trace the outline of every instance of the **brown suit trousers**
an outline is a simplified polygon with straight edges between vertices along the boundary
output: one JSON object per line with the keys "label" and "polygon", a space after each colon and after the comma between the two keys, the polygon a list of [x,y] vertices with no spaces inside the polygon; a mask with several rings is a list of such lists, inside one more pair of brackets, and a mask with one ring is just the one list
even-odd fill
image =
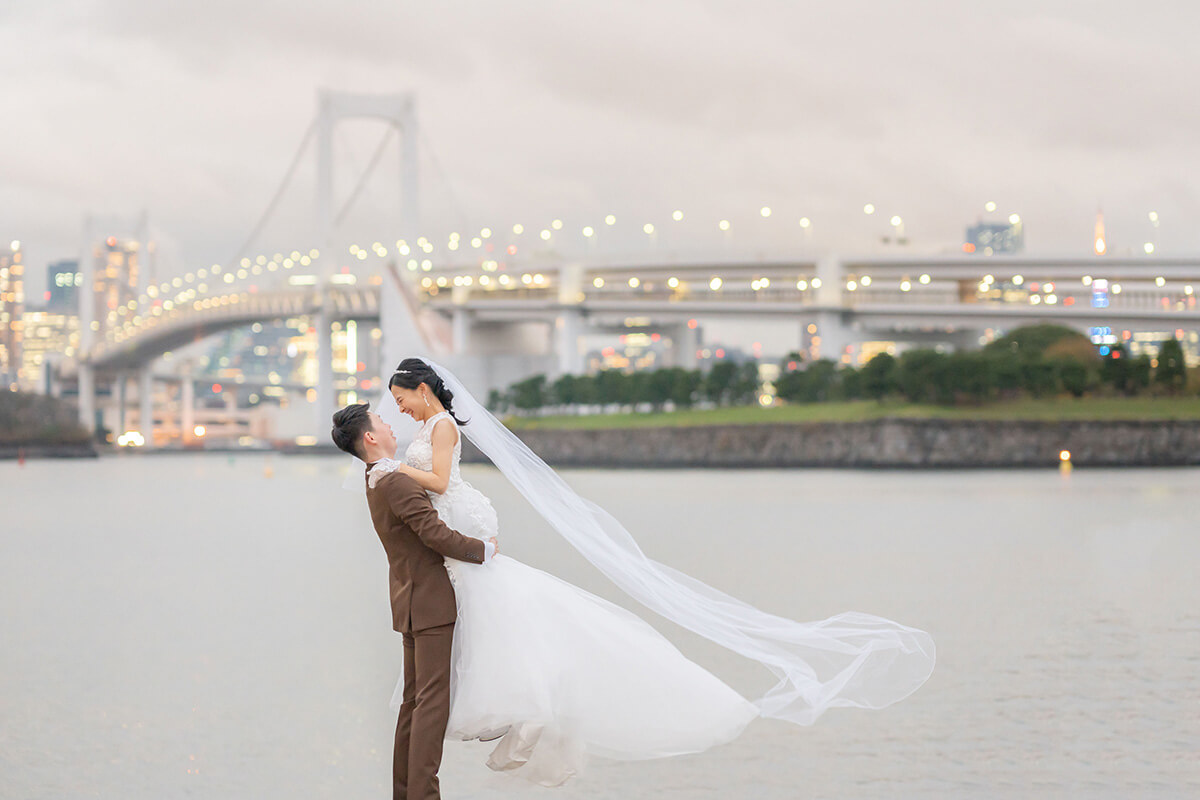
{"label": "brown suit trousers", "polygon": [[367,497],[373,523],[388,556],[393,627],[404,637],[404,688],[395,737],[393,768],[393,800],[439,800],[438,773],[449,714],[452,639],[457,610],[455,595],[445,567],[444,556],[479,565],[484,561],[485,549],[483,541],[460,534],[443,524],[424,490],[411,477],[395,471],[379,479],[373,489],[368,484]]}
{"label": "brown suit trousers", "polygon": [[450,681],[452,642],[454,624],[450,624],[404,634],[404,683],[402,701],[395,736],[393,763],[393,800],[437,800],[440,796],[438,773],[443,750],[443,743],[450,710]]}

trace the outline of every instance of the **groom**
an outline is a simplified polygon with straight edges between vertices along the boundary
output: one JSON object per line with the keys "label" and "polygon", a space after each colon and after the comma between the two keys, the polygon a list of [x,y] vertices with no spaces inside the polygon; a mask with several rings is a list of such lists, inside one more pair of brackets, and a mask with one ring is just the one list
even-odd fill
{"label": "groom", "polygon": [[332,437],[335,445],[367,463],[367,500],[373,524],[388,557],[393,628],[403,636],[403,693],[395,737],[393,761],[393,800],[436,800],[440,797],[438,774],[450,708],[450,680],[453,629],[457,614],[456,598],[442,557],[478,564],[486,563],[496,551],[496,539],[484,541],[458,533],[441,522],[424,489],[412,478],[399,471],[371,470],[394,455],[398,444],[390,427],[365,404],[350,405],[333,415]]}

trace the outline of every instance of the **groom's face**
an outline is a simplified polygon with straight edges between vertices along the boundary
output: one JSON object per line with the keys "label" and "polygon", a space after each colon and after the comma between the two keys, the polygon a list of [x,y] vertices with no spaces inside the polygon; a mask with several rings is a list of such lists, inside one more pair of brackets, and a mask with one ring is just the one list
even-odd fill
{"label": "groom's face", "polygon": [[394,453],[397,447],[397,441],[393,431],[390,426],[379,415],[374,412],[370,412],[370,417],[372,424],[370,433],[375,439],[377,443],[386,449],[388,453]]}

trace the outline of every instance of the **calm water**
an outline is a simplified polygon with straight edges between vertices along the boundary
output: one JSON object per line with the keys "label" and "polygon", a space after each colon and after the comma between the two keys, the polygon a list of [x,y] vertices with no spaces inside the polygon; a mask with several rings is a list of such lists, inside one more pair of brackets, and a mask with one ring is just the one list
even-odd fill
{"label": "calm water", "polygon": [[[833,710],[811,728],[758,720],[734,743],[697,756],[642,763],[595,763],[579,781],[561,790],[539,790],[483,767],[488,745],[448,743],[442,775],[446,798],[625,798],[1200,797],[1200,541],[1196,505],[1197,470],[1077,471],[1066,480],[1054,472],[573,471],[564,474],[581,493],[607,507],[633,531],[649,554],[776,613],[811,620],[849,609],[877,613],[931,631],[939,648],[939,668],[918,694],[884,711]],[[400,638],[390,632],[385,560],[361,497],[340,488],[345,459],[269,456],[150,456],[71,462],[0,463],[0,792],[4,798],[367,798],[388,796],[393,715],[387,707],[400,660]],[[541,522],[497,472],[468,466],[465,477],[492,497],[501,517],[504,551],[621,603],[621,597]],[[659,627],[691,656],[749,695],[770,687],[766,672],[663,622]]]}

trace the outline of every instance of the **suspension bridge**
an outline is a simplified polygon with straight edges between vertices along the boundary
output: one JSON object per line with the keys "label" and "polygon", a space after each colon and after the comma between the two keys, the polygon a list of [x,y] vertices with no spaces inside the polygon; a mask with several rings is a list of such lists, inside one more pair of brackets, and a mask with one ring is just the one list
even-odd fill
{"label": "suspension bridge", "polygon": [[[705,321],[765,319],[795,323],[796,348],[811,356],[851,361],[862,342],[914,342],[969,346],[996,331],[1031,322],[1055,322],[1094,332],[1098,343],[1128,341],[1138,331],[1165,331],[1193,342],[1200,323],[1193,287],[1200,284],[1200,258],[1131,257],[1079,258],[969,255],[836,257],[746,255],[719,249],[659,251],[654,245],[661,231],[649,222],[642,225],[648,252],[620,255],[601,252],[594,243],[617,220],[611,214],[577,230],[577,252],[553,245],[569,235],[558,218],[541,228],[511,224],[434,237],[420,235],[417,157],[418,129],[411,95],[356,95],[321,92],[316,115],[284,179],[237,258],[146,287],[136,297],[98,317],[88,291],[80,291],[81,341],[78,356],[62,368],[78,384],[81,422],[95,425],[97,383],[117,384],[137,375],[142,434],[151,441],[153,364],[165,354],[216,333],[261,322],[301,317],[314,321],[317,365],[312,421],[315,436],[325,436],[336,400],[330,326],[349,320],[377,322],[383,332],[382,363],[393,364],[408,355],[427,355],[450,363],[480,390],[508,384],[534,372],[577,373],[584,369],[583,339],[596,334],[652,332],[668,343],[668,364],[696,366]],[[347,245],[338,241],[338,225],[357,199],[385,144],[399,132],[401,213],[389,240]],[[315,240],[303,250],[246,255],[270,219],[309,143],[316,140]],[[388,132],[341,211],[334,213],[332,135],[338,122],[358,117],[383,121]],[[92,231],[88,230],[80,262],[85,288],[95,280]],[[678,209],[664,216],[677,224],[684,216]],[[729,220],[717,220],[716,230],[729,231]],[[812,222],[800,219],[802,238]]]}

